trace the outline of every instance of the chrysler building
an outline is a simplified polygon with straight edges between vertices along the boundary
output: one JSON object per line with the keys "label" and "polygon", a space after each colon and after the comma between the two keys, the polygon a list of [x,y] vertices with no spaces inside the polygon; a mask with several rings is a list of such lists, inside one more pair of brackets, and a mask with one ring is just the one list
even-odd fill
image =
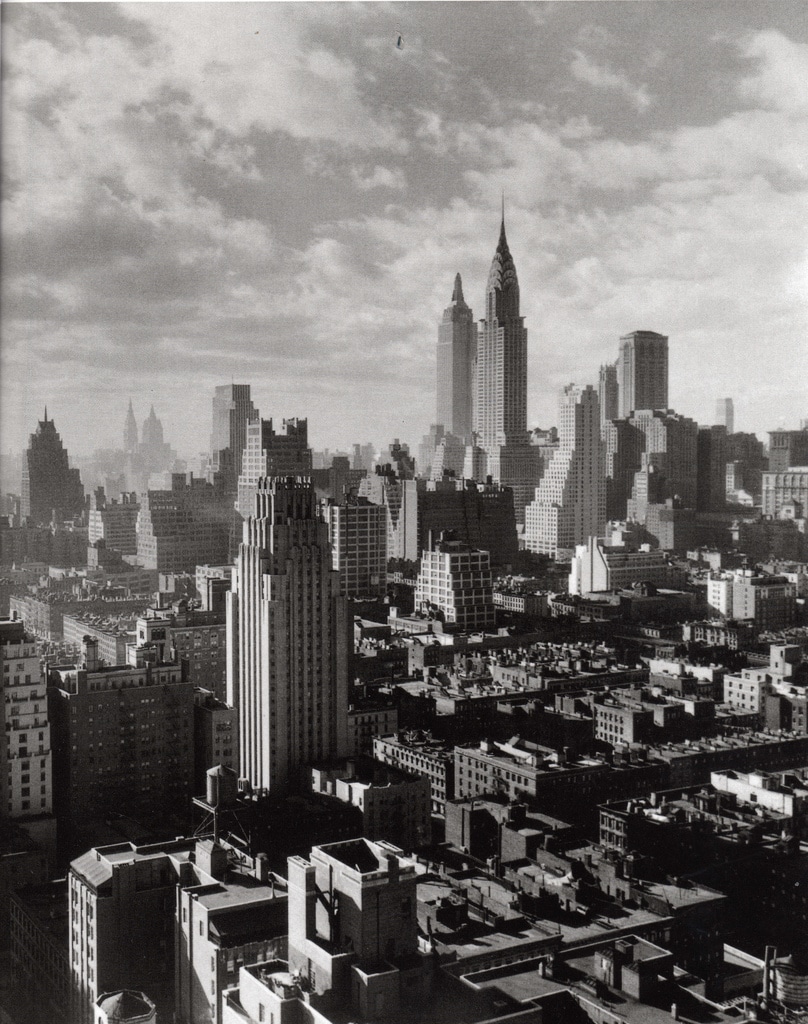
{"label": "chrysler building", "polygon": [[493,481],[513,488],[517,521],[523,521],[525,505],[532,497],[541,475],[539,452],[530,444],[527,429],[527,330],[520,312],[520,293],[515,264],[507,242],[503,210],[499,242],[489,271],[485,303],[485,317],[478,327],[474,396],[474,424],[476,448],[468,449],[466,476],[491,476]]}

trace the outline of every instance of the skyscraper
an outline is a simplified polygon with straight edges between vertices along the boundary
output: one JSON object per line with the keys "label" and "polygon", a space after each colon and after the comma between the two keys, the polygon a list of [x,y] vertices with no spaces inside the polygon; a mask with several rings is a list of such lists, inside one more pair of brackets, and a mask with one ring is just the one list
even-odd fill
{"label": "skyscraper", "polygon": [[34,524],[48,524],[55,513],[57,519],[65,519],[80,515],[84,507],[84,492],[78,469],[69,468],[68,454],[55,427],[54,421],[48,419],[46,408],[43,422],[39,421],[36,432],[30,435],[29,446],[23,456],[21,514],[23,518],[30,518]]}
{"label": "skyscraper", "polygon": [[123,449],[125,453],[129,454],[134,452],[138,446],[138,430],[131,399],[130,398],[123,436]]}
{"label": "skyscraper", "polygon": [[319,514],[311,481],[292,477],[259,480],[256,492],[254,513],[245,520],[232,591],[228,596],[228,702],[239,710],[240,774],[256,791],[283,791],[294,785],[303,766],[347,755],[348,670],[350,625],[346,601],[340,594],[339,573],[333,569],[327,526]]}
{"label": "skyscraper", "polygon": [[648,506],[663,504],[670,499],[675,499],[681,508],[695,508],[697,492],[698,426],[693,420],[673,412],[640,410],[630,417],[630,424],[643,435],[640,441],[642,448],[639,467],[634,475],[631,496],[627,503],[627,517],[647,524]]}
{"label": "skyscraper", "polygon": [[242,455],[245,447],[247,425],[259,417],[251,399],[251,389],[249,384],[215,386],[212,404],[211,462],[211,472],[222,474],[222,485],[227,492],[235,492],[242,466]]}
{"label": "skyscraper", "polygon": [[564,388],[559,403],[559,449],[549,464],[531,502],[525,511],[525,544],[528,549],[555,557],[585,543],[589,537],[602,535],[606,519],[605,446],[600,435],[600,413],[597,393],[591,385],[584,388],[571,384]]}
{"label": "skyscraper", "polygon": [[734,433],[734,406],[732,397],[718,399],[716,405],[716,424],[725,426],[728,435]]}
{"label": "skyscraper", "polygon": [[668,337],[651,331],[635,331],[621,337],[617,365],[617,379],[619,391],[618,413],[620,417],[629,417],[633,412],[641,410],[666,410],[668,406]]}
{"label": "skyscraper", "polygon": [[306,419],[291,418],[282,422],[282,431],[275,432],[272,419],[267,420],[256,418],[247,424],[244,445],[240,463],[236,508],[241,517],[245,518],[255,511],[255,497],[259,480],[266,477],[308,475],[312,469],[312,453],[308,444]]}
{"label": "skyscraper", "polygon": [[524,442],[527,428],[527,330],[520,312],[520,295],[516,268],[507,243],[503,213],[499,242],[490,268],[486,292],[485,319],[480,322],[477,349],[474,424],[480,445],[487,451],[516,442]]}
{"label": "skyscraper", "polygon": [[472,390],[474,361],[476,355],[477,333],[472,311],[464,300],[460,273],[456,277],[450,305],[444,310],[443,319],[439,327],[437,353],[437,384],[436,421],[448,433],[456,435],[468,442],[471,436],[473,409]]}
{"label": "skyscraper", "polygon": [[696,507],[701,511],[722,511],[726,504],[726,467],[729,460],[728,430],[723,424],[708,427],[699,427],[697,437],[697,462]]}
{"label": "skyscraper", "polygon": [[329,537],[332,547],[332,565],[340,574],[341,588],[344,595],[352,598],[385,597],[387,577],[387,511],[384,505],[371,503],[367,498],[352,497],[339,503],[330,502],[323,507],[329,530]]}
{"label": "skyscraper", "polygon": [[604,437],[607,423],[618,418],[619,400],[619,392],[616,363],[601,365],[599,373],[599,383],[598,394],[600,407],[601,425],[601,430]]}
{"label": "skyscraper", "polygon": [[493,481],[513,488],[517,522],[523,522],[525,506],[541,476],[540,453],[530,444],[527,432],[527,330],[520,312],[520,296],[516,268],[507,243],[503,213],[499,241],[489,272],[485,304],[486,318],[479,323],[475,372],[474,426],[476,442],[485,454],[485,475],[490,475]]}

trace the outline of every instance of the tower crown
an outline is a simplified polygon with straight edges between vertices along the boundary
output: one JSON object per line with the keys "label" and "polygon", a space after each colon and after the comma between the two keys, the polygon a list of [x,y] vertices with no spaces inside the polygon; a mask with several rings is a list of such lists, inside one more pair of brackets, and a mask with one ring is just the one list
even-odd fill
{"label": "tower crown", "polygon": [[487,318],[502,321],[511,316],[519,317],[519,287],[515,264],[509,249],[505,228],[504,208],[498,245],[490,268],[486,292]]}

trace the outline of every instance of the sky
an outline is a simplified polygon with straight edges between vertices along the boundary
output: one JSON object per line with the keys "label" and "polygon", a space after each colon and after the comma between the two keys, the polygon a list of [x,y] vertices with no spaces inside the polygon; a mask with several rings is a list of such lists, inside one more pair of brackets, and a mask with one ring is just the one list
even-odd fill
{"label": "sky", "polygon": [[434,418],[437,326],[459,271],[468,303],[481,317],[487,272],[498,240],[502,191],[510,249],[516,262],[529,345],[528,425],[557,423],[557,394],[566,383],[597,383],[599,364],[616,359],[619,336],[634,330],[655,330],[670,337],[670,405],[704,424],[714,423],[717,398],[734,398],[736,430],[795,429],[808,414],[808,9],[803,0],[658,0],[556,3],[3,3],[2,8],[2,304],[0,308],[0,450],[21,450],[46,406],[71,453],[120,446],[128,400],[141,424],[153,403],[169,442],[188,458],[208,449],[214,385],[249,382],[263,417],[307,416],[314,448],[403,439],[415,445]]}

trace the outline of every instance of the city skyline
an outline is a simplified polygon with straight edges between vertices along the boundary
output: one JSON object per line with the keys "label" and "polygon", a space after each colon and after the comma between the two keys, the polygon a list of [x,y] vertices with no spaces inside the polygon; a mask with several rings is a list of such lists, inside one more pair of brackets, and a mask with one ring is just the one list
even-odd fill
{"label": "city skyline", "polygon": [[[46,406],[71,454],[84,455],[120,436],[130,395],[140,424],[153,402],[171,444],[191,460],[205,447],[211,389],[229,380],[249,383],[263,417],[307,417],[314,447],[403,438],[412,445],[434,419],[435,333],[457,272],[469,305],[480,319],[504,188],[509,242],[519,269],[522,313],[528,325],[528,426],[553,424],[559,391],[570,382],[597,385],[599,365],[615,361],[620,336],[640,329],[670,337],[670,406],[705,425],[713,421],[717,398],[733,397],[737,431],[796,428],[807,413],[801,382],[807,371],[804,229],[808,205],[804,83],[808,68],[808,14],[801,3],[682,3],[673,4],[309,5],[222,4],[4,5],[4,149],[6,156],[0,448],[21,452]],[[504,59],[491,59],[492,33]]]}

